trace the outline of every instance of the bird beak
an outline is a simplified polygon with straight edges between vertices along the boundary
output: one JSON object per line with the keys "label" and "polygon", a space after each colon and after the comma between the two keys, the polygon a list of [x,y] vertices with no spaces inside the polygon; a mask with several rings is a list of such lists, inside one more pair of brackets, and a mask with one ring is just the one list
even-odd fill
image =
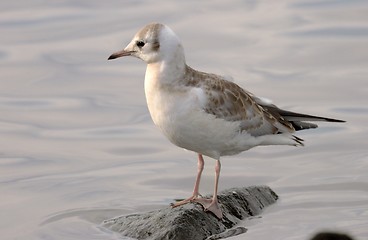
{"label": "bird beak", "polygon": [[108,60],[116,59],[117,58],[127,56],[131,56],[134,51],[128,51],[124,49],[124,50],[119,51],[114,53],[109,56]]}
{"label": "bird beak", "polygon": [[108,60],[110,60],[118,58],[127,56],[131,56],[135,54],[137,52],[134,49],[135,41],[131,41],[123,50],[118,51],[114,53],[109,56]]}

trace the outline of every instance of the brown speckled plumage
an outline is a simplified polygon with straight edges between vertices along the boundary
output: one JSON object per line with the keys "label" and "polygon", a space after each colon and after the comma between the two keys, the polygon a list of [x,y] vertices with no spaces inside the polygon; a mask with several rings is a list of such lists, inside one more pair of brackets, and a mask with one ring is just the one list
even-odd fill
{"label": "brown speckled plumage", "polygon": [[186,71],[185,78],[182,79],[182,84],[186,86],[203,88],[208,100],[206,105],[203,110],[208,113],[227,121],[239,121],[239,131],[246,131],[252,135],[257,136],[267,134],[275,134],[279,132],[289,132],[291,133],[295,131],[293,125],[276,112],[269,112],[268,109],[258,104],[251,93],[246,91],[235,83],[227,80],[223,77],[215,74],[210,74],[197,71],[187,66]]}

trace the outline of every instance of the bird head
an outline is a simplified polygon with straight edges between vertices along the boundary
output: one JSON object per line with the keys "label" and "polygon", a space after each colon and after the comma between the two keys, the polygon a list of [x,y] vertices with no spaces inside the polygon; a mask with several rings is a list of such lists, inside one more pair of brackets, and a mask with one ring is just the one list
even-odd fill
{"label": "bird head", "polygon": [[170,28],[165,25],[158,23],[152,23],[147,25],[137,32],[131,41],[123,50],[114,53],[107,59],[109,60],[119,58],[119,57],[130,56],[136,57],[144,61],[148,64],[166,60],[170,61],[173,57],[177,57],[179,48],[180,49],[180,53],[184,58],[184,55],[179,38],[176,35]]}

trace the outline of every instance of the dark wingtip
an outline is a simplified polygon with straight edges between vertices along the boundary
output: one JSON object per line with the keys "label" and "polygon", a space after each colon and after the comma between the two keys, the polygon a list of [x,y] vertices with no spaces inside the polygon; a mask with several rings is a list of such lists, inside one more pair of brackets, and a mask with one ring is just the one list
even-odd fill
{"label": "dark wingtip", "polygon": [[115,54],[113,54],[109,56],[107,60],[111,60],[116,58],[117,57],[113,55]]}
{"label": "dark wingtip", "polygon": [[325,121],[330,122],[337,122],[342,123],[347,122],[345,120],[335,119],[329,118],[325,118]]}

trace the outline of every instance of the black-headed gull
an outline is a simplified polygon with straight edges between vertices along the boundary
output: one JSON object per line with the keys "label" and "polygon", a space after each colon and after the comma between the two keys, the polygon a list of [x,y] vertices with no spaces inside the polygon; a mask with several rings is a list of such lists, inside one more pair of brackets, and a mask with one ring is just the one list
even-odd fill
{"label": "black-headed gull", "polygon": [[[171,204],[175,207],[191,202],[197,202],[220,219],[222,218],[222,213],[217,197],[218,183],[221,165],[220,157],[226,155],[233,155],[260,145],[282,145],[301,146],[303,140],[293,135],[295,131],[317,127],[317,125],[305,121],[317,121],[344,122],[339,120],[296,113],[283,110],[243,89],[236,84],[218,75],[196,71],[186,64],[184,50],[180,40],[177,36],[168,26],[158,23],[151,23],[140,30],[124,50],[112,54],[108,59],[113,59],[125,56],[137,57],[147,63],[144,86],[148,108],[153,121],[172,143],[182,148],[196,152],[198,156],[198,171],[192,196],[182,201]],[[215,185],[212,199],[201,198],[199,194],[199,185],[204,163],[202,154],[216,160],[215,171]]]}

